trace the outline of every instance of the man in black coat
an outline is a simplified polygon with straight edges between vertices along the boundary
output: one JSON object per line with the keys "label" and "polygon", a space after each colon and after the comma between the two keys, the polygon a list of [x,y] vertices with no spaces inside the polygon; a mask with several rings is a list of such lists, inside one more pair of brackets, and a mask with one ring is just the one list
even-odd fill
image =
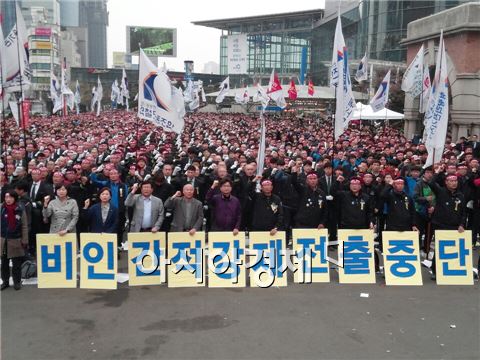
{"label": "man in black coat", "polygon": [[271,180],[266,179],[261,182],[261,193],[255,193],[253,203],[253,213],[251,227],[251,231],[269,231],[272,236],[279,230],[281,230],[283,225],[283,212],[281,199],[277,195],[273,194],[273,185]]}
{"label": "man in black coat", "polygon": [[295,219],[295,228],[310,228],[322,229],[326,227],[327,223],[328,213],[325,194],[318,185],[318,178],[316,173],[309,173],[306,177],[306,183],[299,182],[297,179],[297,173],[293,173],[293,183],[297,189],[300,198],[298,210]]}

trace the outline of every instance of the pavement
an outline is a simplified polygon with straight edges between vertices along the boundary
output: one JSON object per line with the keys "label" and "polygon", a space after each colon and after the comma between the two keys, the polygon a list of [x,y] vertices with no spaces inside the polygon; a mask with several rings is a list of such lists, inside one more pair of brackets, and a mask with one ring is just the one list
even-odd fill
{"label": "pavement", "polygon": [[[118,290],[39,289],[35,286],[24,286],[19,292],[9,288],[1,293],[2,336],[1,345],[2,359],[241,359],[480,359],[480,294],[478,281],[472,286],[438,286],[431,280],[427,268],[422,268],[424,286],[386,287],[383,277],[377,275],[377,283],[370,285],[339,285],[337,271],[331,271],[331,282],[327,284],[294,284],[291,276],[287,287],[263,289],[255,288],[227,289],[199,288],[169,288],[165,285],[129,287],[128,283],[120,284]],[[122,255],[119,265],[119,272],[126,272],[126,256]]]}

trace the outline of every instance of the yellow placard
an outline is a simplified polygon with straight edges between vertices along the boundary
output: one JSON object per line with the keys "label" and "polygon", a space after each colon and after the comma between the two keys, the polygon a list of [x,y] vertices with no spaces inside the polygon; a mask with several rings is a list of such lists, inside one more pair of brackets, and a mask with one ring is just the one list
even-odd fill
{"label": "yellow placard", "polygon": [[249,276],[251,287],[260,287],[264,288],[272,286],[287,286],[287,270],[291,262],[285,252],[286,248],[285,231],[279,231],[272,237],[269,232],[251,232],[249,233],[248,262],[247,266],[250,270]]}
{"label": "yellow placard", "polygon": [[80,233],[81,255],[81,267],[80,288],[95,289],[117,289],[117,282],[116,278],[117,270],[117,235],[104,233],[100,234],[96,233]]}
{"label": "yellow placard", "polygon": [[294,277],[294,283],[321,283],[330,282],[329,264],[328,257],[328,229],[292,229],[293,241],[293,250],[295,254],[296,262]]}
{"label": "yellow placard", "polygon": [[339,262],[341,266],[339,266],[339,282],[344,284],[353,283],[375,283],[374,250],[373,230],[358,230],[338,229],[339,253]]}
{"label": "yellow placard", "polygon": [[166,282],[166,234],[163,232],[151,233],[153,232],[144,232],[140,233],[128,233],[128,262],[129,286],[146,285],[159,285]]}
{"label": "yellow placard", "polygon": [[62,236],[55,234],[37,234],[37,264],[38,288],[77,288],[77,241],[76,234],[69,233]]}
{"label": "yellow placard", "polygon": [[398,232],[392,231],[382,231],[383,247],[384,271],[386,285],[414,285],[419,286],[423,285],[421,270],[419,247],[419,233],[415,231]]}
{"label": "yellow placard", "polygon": [[245,246],[245,233],[241,232],[234,236],[232,232],[209,232],[208,236],[208,275],[208,287],[246,287]]}
{"label": "yellow placard", "polygon": [[474,285],[473,275],[472,234],[470,230],[461,233],[453,230],[435,230],[435,248],[436,270],[436,281],[438,285]]}
{"label": "yellow placard", "polygon": [[167,253],[170,262],[168,266],[168,287],[198,287],[205,286],[205,260],[204,256],[205,242],[205,232],[197,232],[192,236],[187,232],[172,232],[168,234],[167,248],[168,247]]}

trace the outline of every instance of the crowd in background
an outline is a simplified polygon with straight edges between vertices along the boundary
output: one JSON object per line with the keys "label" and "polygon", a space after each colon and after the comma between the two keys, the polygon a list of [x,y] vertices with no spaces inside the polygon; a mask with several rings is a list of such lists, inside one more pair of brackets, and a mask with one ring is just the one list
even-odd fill
{"label": "crowd in background", "polygon": [[[422,250],[428,254],[434,230],[443,228],[473,231],[473,243],[477,243],[480,223],[480,143],[476,134],[453,143],[447,138],[441,163],[423,169],[428,154],[423,144],[404,137],[399,129],[380,124],[368,123],[353,125],[335,142],[331,122],[307,116],[281,115],[266,115],[266,148],[264,168],[257,171],[260,120],[257,115],[217,113],[196,113],[185,116],[185,127],[182,134],[168,133],[141,120],[133,112],[109,111],[97,117],[89,113],[65,116],[35,117],[27,131],[18,128],[13,120],[5,119],[2,128],[2,153],[0,169],[2,212],[2,258],[15,259],[13,277],[17,284],[20,259],[27,254],[34,256],[36,235],[40,233],[99,232],[117,233],[119,247],[128,231],[244,231],[254,230],[275,232],[295,228],[327,228],[333,241],[338,228],[374,228],[381,236],[381,230],[419,230]],[[8,270],[2,260],[2,280]]]}

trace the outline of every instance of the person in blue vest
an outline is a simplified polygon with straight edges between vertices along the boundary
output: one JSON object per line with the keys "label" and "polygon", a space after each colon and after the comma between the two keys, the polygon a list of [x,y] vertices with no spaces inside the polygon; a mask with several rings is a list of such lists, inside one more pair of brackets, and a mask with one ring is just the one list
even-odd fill
{"label": "person in blue vest", "polygon": [[83,215],[89,228],[89,231],[93,233],[117,233],[118,219],[118,211],[111,201],[111,190],[106,187],[100,190],[99,195],[100,202],[89,208],[90,204],[90,199],[86,199],[83,211]]}
{"label": "person in blue vest", "polygon": [[94,185],[101,188],[106,187],[110,189],[111,193],[111,204],[118,210],[117,214],[117,245],[121,246],[126,218],[126,214],[125,201],[128,195],[128,189],[127,185],[121,182],[120,176],[120,172],[116,169],[112,169],[109,173],[109,180],[99,180],[96,173],[94,172],[90,175],[90,179]]}

